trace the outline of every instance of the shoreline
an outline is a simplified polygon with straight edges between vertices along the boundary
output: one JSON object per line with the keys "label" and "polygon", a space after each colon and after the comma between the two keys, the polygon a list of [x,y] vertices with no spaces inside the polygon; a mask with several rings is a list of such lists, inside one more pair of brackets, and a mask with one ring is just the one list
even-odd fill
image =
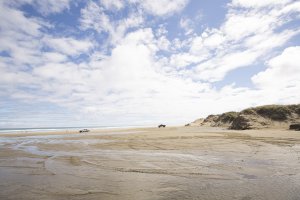
{"label": "shoreline", "polygon": [[42,132],[54,132],[58,131],[59,132],[68,131],[72,131],[74,132],[78,130],[78,131],[82,129],[98,130],[102,130],[121,129],[140,128],[150,128],[155,126],[105,126],[101,127],[93,126],[83,126],[81,127],[47,127],[29,128],[1,128],[0,130],[0,134],[19,133],[23,133]]}
{"label": "shoreline", "polygon": [[146,126],[144,127],[137,127],[131,126],[133,127],[117,127],[97,128],[86,128],[90,130],[90,131],[86,133],[79,133],[79,129],[80,130],[86,127],[81,128],[67,129],[55,129],[48,131],[50,130],[45,129],[33,130],[28,130],[24,131],[22,130],[18,131],[4,132],[6,131],[0,132],[0,137],[3,136],[14,136],[12,135],[20,136],[25,135],[23,136],[30,135],[38,135],[57,134],[84,134],[95,133],[112,132],[116,132],[129,130],[144,129],[148,129],[157,128],[155,127]]}

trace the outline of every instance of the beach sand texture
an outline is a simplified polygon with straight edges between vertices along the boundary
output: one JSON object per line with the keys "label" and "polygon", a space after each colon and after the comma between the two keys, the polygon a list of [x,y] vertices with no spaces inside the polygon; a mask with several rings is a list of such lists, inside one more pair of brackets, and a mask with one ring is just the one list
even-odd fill
{"label": "beach sand texture", "polygon": [[0,139],[0,199],[39,199],[60,199],[123,199],[173,199],[230,200],[234,199],[243,200],[295,200],[300,199],[300,133],[296,131],[280,130],[258,130],[236,131],[218,128],[200,127],[170,127],[161,129],[155,128],[150,128],[107,130],[94,130],[88,133],[81,134],[74,132],[67,133],[63,132],[14,134],[1,134]]}

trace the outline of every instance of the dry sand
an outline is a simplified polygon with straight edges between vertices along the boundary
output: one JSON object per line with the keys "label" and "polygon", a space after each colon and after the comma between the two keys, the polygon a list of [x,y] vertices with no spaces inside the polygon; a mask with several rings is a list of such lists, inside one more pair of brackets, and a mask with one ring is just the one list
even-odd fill
{"label": "dry sand", "polygon": [[278,200],[300,200],[300,132],[281,130],[256,130],[240,131],[224,130],[216,128],[192,127],[172,127],[163,129],[153,128],[148,128],[116,130],[97,130],[83,134],[68,132],[5,134],[0,135],[0,199],[52,199],[98,199],[173,199],[230,200],[234,199],[245,200]]}

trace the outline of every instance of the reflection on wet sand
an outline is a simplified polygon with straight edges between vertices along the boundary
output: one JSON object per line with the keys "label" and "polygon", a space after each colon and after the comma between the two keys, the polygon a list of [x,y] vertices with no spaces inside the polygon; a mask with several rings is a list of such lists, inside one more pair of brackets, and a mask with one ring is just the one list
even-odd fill
{"label": "reflection on wet sand", "polygon": [[232,131],[213,128],[184,127],[160,129],[151,128],[111,131],[113,130],[100,131],[96,130],[88,134],[62,133],[6,134],[0,138],[0,199],[226,199],[239,199],[243,200],[258,199],[297,199],[300,195],[300,167],[299,163],[300,141],[299,133],[290,131],[278,130]]}

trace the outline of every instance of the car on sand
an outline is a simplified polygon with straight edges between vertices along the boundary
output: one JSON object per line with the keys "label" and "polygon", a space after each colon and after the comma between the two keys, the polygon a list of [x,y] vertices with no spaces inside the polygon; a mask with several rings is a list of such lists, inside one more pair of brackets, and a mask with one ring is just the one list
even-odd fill
{"label": "car on sand", "polygon": [[79,133],[89,132],[91,130],[86,129],[83,129],[79,130]]}
{"label": "car on sand", "polygon": [[166,126],[167,125],[161,124],[157,127],[160,128],[165,128]]}

